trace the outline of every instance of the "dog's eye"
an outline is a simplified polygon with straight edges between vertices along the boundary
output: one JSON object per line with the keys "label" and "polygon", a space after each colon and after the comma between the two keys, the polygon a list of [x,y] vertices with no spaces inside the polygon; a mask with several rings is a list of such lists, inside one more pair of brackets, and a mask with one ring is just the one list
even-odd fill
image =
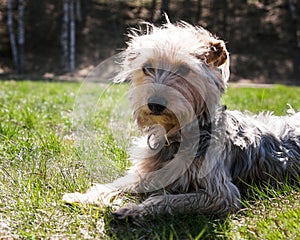
{"label": "dog's eye", "polygon": [[155,72],[155,68],[153,68],[153,67],[150,63],[146,63],[142,68],[143,73],[148,76],[153,75]]}
{"label": "dog's eye", "polygon": [[176,75],[177,74],[180,76],[185,76],[190,72],[190,68],[185,64],[180,64],[182,65],[179,65],[176,71]]}

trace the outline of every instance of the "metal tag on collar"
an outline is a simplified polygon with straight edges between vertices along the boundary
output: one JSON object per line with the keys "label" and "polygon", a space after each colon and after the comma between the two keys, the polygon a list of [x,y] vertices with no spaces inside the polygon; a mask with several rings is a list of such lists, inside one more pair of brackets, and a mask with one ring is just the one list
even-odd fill
{"label": "metal tag on collar", "polygon": [[154,135],[156,134],[150,133],[152,134],[148,135],[147,142],[148,147],[152,150],[157,150],[163,146],[163,145],[162,141],[151,141],[151,138],[156,136]]}

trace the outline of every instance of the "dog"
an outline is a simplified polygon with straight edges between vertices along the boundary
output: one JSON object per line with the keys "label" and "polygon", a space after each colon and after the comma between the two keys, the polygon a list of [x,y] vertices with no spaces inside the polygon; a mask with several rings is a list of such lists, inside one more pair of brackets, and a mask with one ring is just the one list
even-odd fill
{"label": "dog", "polygon": [[191,25],[182,21],[172,24],[167,18],[167,23],[159,27],[143,22],[144,28],[132,29],[129,35],[130,39],[121,63],[122,70],[116,77],[117,82],[130,81],[131,86],[128,95],[133,112],[133,118],[144,136],[134,140],[130,153],[132,166],[127,175],[110,184],[99,184],[91,188],[85,193],[66,193],[62,200],[68,203],[108,204],[122,194],[127,192],[145,197],[144,201],[119,208],[115,213],[116,218],[123,219],[128,217],[137,219],[149,216],[180,213],[186,214],[197,213],[224,217],[241,209],[241,196],[249,191],[252,184],[275,186],[283,182],[298,183],[300,171],[300,113],[293,111],[286,116],[275,116],[270,113],[253,114],[227,110],[219,101],[225,91],[229,77],[229,55],[224,42],[203,28]]}

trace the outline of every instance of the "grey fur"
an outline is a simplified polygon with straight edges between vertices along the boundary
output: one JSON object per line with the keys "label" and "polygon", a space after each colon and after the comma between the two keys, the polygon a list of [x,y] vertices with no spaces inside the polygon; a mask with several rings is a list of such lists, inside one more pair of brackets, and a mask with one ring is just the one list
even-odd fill
{"label": "grey fur", "polygon": [[[205,129],[201,130],[200,143],[197,156],[183,175],[172,184],[164,188],[164,194],[151,197],[139,205],[133,205],[128,208],[123,208],[117,211],[117,215],[121,218],[126,216],[139,217],[146,215],[169,213],[199,213],[212,214],[221,217],[236,211],[240,208],[241,193],[248,191],[253,183],[273,185],[284,182],[298,183],[300,171],[300,113],[289,116],[279,117],[274,116],[269,113],[257,115],[244,114],[237,111],[221,110],[214,120],[216,124],[212,132]],[[173,155],[169,152],[176,152],[175,142],[171,145],[161,150],[160,154],[153,156],[166,162],[166,156]],[[213,167],[201,177],[202,161],[213,163]],[[202,138],[213,142],[209,144],[201,143]],[[208,150],[210,144],[217,146]]]}
{"label": "grey fur", "polygon": [[[224,42],[214,37],[204,29],[181,23],[174,25],[169,22],[164,26],[157,28],[149,24],[145,36],[133,30],[123,64],[123,70],[118,77],[119,81],[130,79],[132,86],[129,96],[134,112],[134,119],[147,136],[136,140],[130,152],[133,165],[128,175],[108,185],[97,185],[84,194],[77,193],[65,194],[63,200],[67,202],[77,202],[93,204],[108,204],[117,195],[123,192],[141,193],[149,197],[142,203],[120,208],[116,213],[117,218],[150,216],[167,213],[203,213],[224,216],[241,208],[241,195],[248,191],[253,183],[275,185],[282,182],[298,183],[300,172],[300,113],[294,113],[279,118],[269,113],[256,115],[227,110],[218,103],[225,89],[229,73],[229,57]],[[147,106],[148,99],[154,95],[166,98],[168,105],[161,114],[153,114]],[[182,62],[191,69],[185,72],[186,76],[180,76],[176,69]],[[146,63],[147,69],[143,69]]]}

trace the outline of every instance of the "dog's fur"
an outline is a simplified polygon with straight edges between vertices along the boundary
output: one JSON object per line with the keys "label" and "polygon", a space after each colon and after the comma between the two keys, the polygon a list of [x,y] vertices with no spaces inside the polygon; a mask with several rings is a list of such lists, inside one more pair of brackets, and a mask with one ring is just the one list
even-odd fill
{"label": "dog's fur", "polygon": [[130,80],[131,84],[129,98],[132,105],[134,120],[146,136],[135,141],[131,154],[133,165],[129,175],[109,185],[97,185],[84,194],[76,193],[64,195],[65,202],[97,203],[101,204],[120,192],[146,193],[150,195],[144,202],[117,210],[116,214],[119,218],[161,214],[166,213],[201,213],[223,216],[236,211],[241,207],[240,200],[241,194],[246,192],[253,183],[275,185],[284,181],[295,182],[299,181],[300,149],[300,113],[291,112],[288,116],[280,117],[274,116],[270,113],[256,115],[244,114],[238,111],[230,111],[220,104],[220,98],[225,90],[229,74],[229,55],[222,40],[218,39],[202,28],[192,26],[184,22],[173,24],[169,22],[158,28],[146,22],[146,30],[132,30],[122,64],[122,71],[117,77],[118,81]]}

